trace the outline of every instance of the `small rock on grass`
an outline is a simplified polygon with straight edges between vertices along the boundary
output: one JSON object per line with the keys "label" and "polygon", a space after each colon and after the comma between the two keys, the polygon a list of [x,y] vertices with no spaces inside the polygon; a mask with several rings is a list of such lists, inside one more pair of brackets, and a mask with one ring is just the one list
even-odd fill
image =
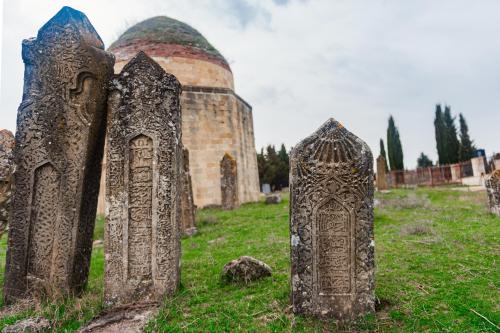
{"label": "small rock on grass", "polygon": [[267,204],[277,204],[281,202],[282,200],[281,195],[279,194],[268,194],[270,195],[266,195],[265,202]]}
{"label": "small rock on grass", "polygon": [[223,269],[222,276],[223,281],[230,283],[231,282],[242,282],[246,283],[266,277],[272,275],[272,269],[265,263],[252,257],[248,256],[243,256],[239,258],[232,261],[225,265]]}
{"label": "small rock on grass", "polygon": [[50,329],[50,322],[46,318],[40,317],[32,317],[34,318],[29,318],[18,321],[15,324],[7,326],[2,330],[2,333],[21,333],[28,332],[33,333],[47,331]]}

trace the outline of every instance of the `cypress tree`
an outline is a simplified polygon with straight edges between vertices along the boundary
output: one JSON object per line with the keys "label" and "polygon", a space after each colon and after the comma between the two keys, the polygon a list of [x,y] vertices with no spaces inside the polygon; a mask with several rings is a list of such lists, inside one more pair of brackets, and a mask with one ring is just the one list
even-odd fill
{"label": "cypress tree", "polygon": [[460,136],[460,140],[459,161],[467,161],[474,157],[475,145],[474,147],[473,142],[470,138],[468,132],[468,126],[465,119],[461,113],[459,114]]}
{"label": "cypress tree", "polygon": [[446,146],[447,164],[457,163],[459,160],[459,156],[460,144],[457,137],[457,130],[455,124],[455,118],[451,114],[451,110],[450,106],[445,106],[445,110],[443,116],[444,123],[445,127],[446,141]]}
{"label": "cypress tree", "polygon": [[433,163],[427,155],[422,152],[418,158],[417,161],[417,166],[420,168],[429,167],[433,165]]}
{"label": "cypress tree", "polygon": [[277,185],[276,176],[278,171],[279,165],[279,158],[273,145],[268,145],[266,149],[267,154],[266,155],[266,172],[264,176],[265,183],[269,183],[271,185],[271,189],[273,190],[277,189]]}
{"label": "cypress tree", "polygon": [[257,161],[258,167],[259,181],[261,187],[264,182],[264,175],[266,171],[266,162],[264,153],[264,149],[262,148],[260,153],[257,153]]}
{"label": "cypress tree", "polygon": [[387,157],[384,144],[383,139],[380,139],[380,155],[384,157],[385,161],[385,168],[387,172],[389,170],[387,162]]}
{"label": "cypress tree", "polygon": [[445,132],[445,128],[442,109],[440,104],[436,104],[435,117],[434,123],[435,129],[436,146],[438,155],[438,164],[445,164],[447,160],[446,152],[446,148],[445,138],[446,140]]}
{"label": "cypress tree", "polygon": [[394,119],[391,114],[388,123],[387,135],[388,155],[389,163],[391,170],[404,170],[403,155],[402,145],[400,139],[399,132],[395,124]]}
{"label": "cypress tree", "polygon": [[285,187],[288,187],[289,181],[289,156],[287,152],[286,148],[284,144],[282,144],[280,149],[278,153],[278,162],[277,160],[278,165],[276,173],[276,185],[278,189],[281,189]]}

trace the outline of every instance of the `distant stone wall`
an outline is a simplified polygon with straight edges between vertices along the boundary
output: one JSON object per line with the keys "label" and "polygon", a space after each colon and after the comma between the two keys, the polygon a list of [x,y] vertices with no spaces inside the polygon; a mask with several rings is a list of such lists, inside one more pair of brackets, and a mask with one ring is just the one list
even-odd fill
{"label": "distant stone wall", "polygon": [[[234,93],[232,89],[187,86],[183,86],[183,91],[181,96],[183,145],[189,150],[190,158],[190,171],[192,178],[194,201],[195,205],[201,208],[210,205],[221,205],[220,161],[226,152],[235,157],[237,164],[239,203],[253,202],[259,200],[259,184],[253,125],[252,109],[250,105]],[[99,198],[98,213],[103,215],[105,211],[104,198],[104,186],[101,186],[101,192]],[[104,178],[100,184],[105,184]]]}

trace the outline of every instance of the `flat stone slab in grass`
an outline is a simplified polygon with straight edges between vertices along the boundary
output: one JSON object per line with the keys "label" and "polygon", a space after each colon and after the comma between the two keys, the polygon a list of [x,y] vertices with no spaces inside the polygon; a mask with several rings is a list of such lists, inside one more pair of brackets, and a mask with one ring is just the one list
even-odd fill
{"label": "flat stone slab in grass", "polygon": [[243,282],[247,283],[251,281],[257,280],[272,275],[272,269],[265,263],[252,257],[248,256],[243,256],[239,258],[230,262],[224,266],[222,276],[223,280],[227,282]]}
{"label": "flat stone slab in grass", "polygon": [[143,329],[150,319],[154,317],[158,309],[155,304],[147,304],[143,305],[140,305],[116,308],[100,316],[84,327],[78,330],[77,333],[138,333],[143,332]]}
{"label": "flat stone slab in grass", "polygon": [[34,333],[39,332],[46,331],[50,329],[50,322],[46,318],[40,317],[32,317],[34,318],[29,318],[21,320],[12,325],[6,326],[2,331],[2,333],[16,333],[27,332]]}
{"label": "flat stone slab in grass", "polygon": [[270,195],[266,195],[265,202],[267,204],[277,204],[281,202],[282,200],[281,195],[279,194],[268,194]]}

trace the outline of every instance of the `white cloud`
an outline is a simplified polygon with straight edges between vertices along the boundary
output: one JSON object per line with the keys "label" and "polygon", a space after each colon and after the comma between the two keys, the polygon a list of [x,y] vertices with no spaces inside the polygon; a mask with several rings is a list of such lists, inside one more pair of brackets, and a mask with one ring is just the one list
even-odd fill
{"label": "white cloud", "polygon": [[2,61],[2,101],[1,126],[14,129],[16,109],[21,99],[23,67],[20,55],[21,39],[37,35],[36,30],[64,5],[69,5],[86,13],[108,46],[127,26],[154,15],[167,15],[193,25],[229,60],[235,76],[237,93],[253,105],[257,148],[268,143],[293,145],[316,129],[329,117],[334,117],[369,144],[377,156],[379,137],[385,138],[388,114],[393,114],[401,133],[406,165],[412,168],[419,153],[423,151],[435,158],[433,119],[435,102],[451,103],[453,113],[462,112],[468,120],[472,138],[490,153],[500,150],[497,133],[500,120],[500,75],[500,40],[496,37],[500,24],[496,16],[500,11],[500,1],[486,0],[477,5],[467,0],[419,1],[401,1],[373,0],[367,1],[325,0],[305,1],[231,0],[146,1],[119,0],[59,1],[7,0],[4,9]]}

